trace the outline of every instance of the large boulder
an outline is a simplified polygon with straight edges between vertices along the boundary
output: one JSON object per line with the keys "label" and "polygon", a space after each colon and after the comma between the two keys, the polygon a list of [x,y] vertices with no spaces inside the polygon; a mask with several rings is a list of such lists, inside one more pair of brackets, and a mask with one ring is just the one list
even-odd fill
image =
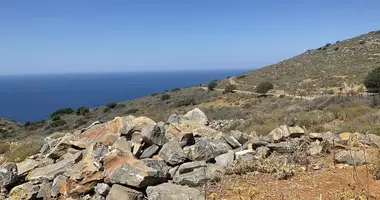
{"label": "large boulder", "polygon": [[89,191],[95,186],[97,182],[103,179],[102,172],[99,170],[101,166],[100,162],[103,157],[108,153],[108,148],[100,143],[94,143],[89,146],[86,150],[84,154],[83,158],[80,162],[76,164],[69,170],[65,173],[69,178],[65,183],[66,193],[70,195],[76,194],[80,194],[85,193]]}
{"label": "large boulder", "polygon": [[[190,146],[188,145],[192,145],[196,142],[195,141],[193,133],[189,132],[180,132],[173,131],[169,132],[166,132],[166,136],[169,141],[173,140],[177,140],[180,144],[181,147]],[[169,125],[169,127],[174,127],[173,125]]]}
{"label": "large boulder", "polygon": [[302,128],[297,126],[295,127],[290,127],[286,125],[281,125],[281,126],[271,131],[267,136],[272,140],[276,142],[282,141],[290,137],[292,138],[301,136],[306,133],[305,132]]}
{"label": "large boulder", "polygon": [[51,200],[51,192],[52,186],[51,182],[45,181],[43,183],[39,185],[39,189],[38,193],[36,197],[36,199],[47,200]]}
{"label": "large boulder", "polygon": [[350,165],[361,165],[365,164],[365,154],[363,150],[359,150],[361,151],[341,151],[335,154],[335,161],[338,163],[342,163]]}
{"label": "large boulder", "polygon": [[17,165],[13,163],[6,163],[1,165],[0,166],[0,188],[7,187],[12,185],[18,181],[18,174]]}
{"label": "large boulder", "polygon": [[163,183],[163,184],[155,186],[148,187],[146,191],[149,200],[199,200],[204,200],[204,196],[202,196],[199,190],[185,186],[181,186],[170,183]]}
{"label": "large boulder", "polygon": [[297,144],[296,146],[293,142],[287,141],[286,142],[272,143],[268,144],[267,146],[271,151],[275,151],[279,153],[292,153],[296,151]]}
{"label": "large boulder", "polygon": [[235,152],[235,158],[236,160],[245,161],[252,161],[256,159],[255,154],[256,156],[256,151],[252,149],[248,149],[246,150]]}
{"label": "large boulder", "polygon": [[32,182],[41,182],[44,180],[48,180],[50,181],[60,174],[62,174],[68,170],[69,169],[71,169],[74,164],[81,160],[82,156],[81,152],[74,154],[66,154],[65,158],[62,160],[52,165],[47,166],[43,167],[37,168],[31,171],[26,178],[28,180]]}
{"label": "large boulder", "polygon": [[186,161],[187,157],[184,153],[182,148],[181,147],[179,142],[175,140],[173,140],[169,142],[163,145],[163,146],[159,153],[159,156],[163,159],[170,165],[177,165],[182,163]]}
{"label": "large boulder", "polygon": [[159,170],[149,167],[142,161],[137,159],[130,153],[125,153],[117,152],[112,154],[105,157],[103,161],[104,173],[107,178],[107,182],[114,184],[120,184],[130,186],[137,188],[141,188],[156,184],[165,181],[167,177],[163,177]]}
{"label": "large boulder", "polygon": [[216,164],[221,165],[219,166],[227,167],[232,165],[235,159],[235,153],[231,150],[230,149],[227,153],[220,155],[215,158]]}
{"label": "large boulder", "polygon": [[256,149],[255,159],[264,159],[268,157],[270,153],[270,149],[268,147],[264,146],[261,146]]}
{"label": "large boulder", "polygon": [[159,182],[165,182],[166,180],[169,176],[169,172],[170,168],[163,159],[158,159],[146,158],[141,160],[145,165],[151,168],[156,169],[159,173],[159,177],[162,177],[162,181]]}
{"label": "large boulder", "polygon": [[124,117],[123,123],[120,123],[120,127],[122,128],[118,128],[119,131],[121,135],[127,136],[129,138],[132,133],[137,131],[140,132],[141,132],[143,127],[147,125],[151,125],[156,124],[153,120],[147,117],[143,116],[135,118],[136,117],[130,116],[126,116],[128,117]]}
{"label": "large boulder", "polygon": [[219,155],[226,153],[233,148],[230,147],[230,146],[222,141],[218,140],[208,139],[199,139],[195,144],[190,146],[184,147],[184,152],[190,160],[203,160],[207,161]]}
{"label": "large boulder", "polygon": [[141,192],[116,184],[114,184],[111,189],[108,195],[107,196],[106,200],[143,200],[144,198],[143,192],[142,194]]}
{"label": "large boulder", "polygon": [[180,166],[177,172],[174,176],[173,178],[173,182],[174,182],[181,185],[187,185],[193,187],[195,187],[200,186],[204,184],[208,181],[214,181],[219,180],[223,173],[224,173],[224,169],[223,167],[216,164],[209,164],[207,165],[198,161],[198,164],[197,162],[193,162],[192,166],[188,165],[186,166],[185,167],[186,163]]}
{"label": "large boulder", "polygon": [[71,138],[70,143],[70,144],[83,149],[87,148],[89,146],[94,143],[101,143],[106,146],[110,146],[114,144],[117,140],[119,137],[119,135],[110,131],[107,126],[107,124],[100,124],[94,126],[82,133],[77,135],[75,135]]}
{"label": "large boulder", "polygon": [[218,134],[218,131],[202,124],[200,124],[194,121],[193,121],[186,120],[181,123],[177,124],[177,123],[168,124],[166,127],[166,134],[169,135],[169,134],[174,136],[183,133],[193,133],[194,136],[198,136],[202,137],[213,138]]}
{"label": "large boulder", "polygon": [[39,191],[39,186],[33,184],[29,182],[22,184],[17,186],[13,188],[12,189],[9,194],[9,199],[14,200],[32,200],[36,199],[36,197]]}
{"label": "large boulder", "polygon": [[230,134],[225,133],[223,134],[222,135],[223,139],[232,147],[235,149],[241,147],[242,145],[234,136]]}
{"label": "large boulder", "polygon": [[319,141],[317,140],[316,142],[312,142],[309,146],[308,150],[307,151],[308,154],[312,156],[321,154],[323,149],[323,147],[321,146]]}
{"label": "large boulder", "polygon": [[67,177],[62,175],[59,175],[53,180],[51,188],[50,195],[54,198],[58,197],[60,193],[64,194],[66,189],[63,187],[61,186],[65,186],[66,182],[68,178]]}
{"label": "large boulder", "polygon": [[112,145],[111,149],[117,149],[123,152],[130,152],[132,149],[132,145],[130,141],[126,141],[128,140],[124,137],[120,137],[120,139],[119,137],[113,145]]}
{"label": "large boulder", "polygon": [[172,114],[172,116],[171,114],[167,120],[167,122],[168,124],[173,123],[181,123],[181,122],[183,119],[183,115]]}
{"label": "large boulder", "polygon": [[250,140],[254,139],[253,138],[253,137],[245,133],[238,130],[232,130],[230,133],[230,135],[234,137],[240,144],[244,144]]}
{"label": "large boulder", "polygon": [[160,146],[164,145],[167,141],[167,139],[165,135],[165,130],[163,130],[156,124],[148,124],[142,128],[141,135],[144,141],[149,144],[155,144],[159,146]]}
{"label": "large boulder", "polygon": [[58,140],[57,146],[56,144],[49,152],[46,157],[54,159],[58,159],[59,158],[65,154],[67,153],[67,149],[70,147],[71,147],[70,141],[73,135],[69,133],[68,132],[65,136]]}
{"label": "large boulder", "polygon": [[183,117],[184,119],[197,122],[198,123],[203,125],[207,125],[208,123],[208,119],[204,112],[198,108],[194,108],[194,109],[186,113]]}
{"label": "large boulder", "polygon": [[18,175],[21,176],[25,175],[32,170],[36,168],[40,165],[40,162],[37,161],[32,159],[27,159],[22,162],[15,164],[17,165]]}

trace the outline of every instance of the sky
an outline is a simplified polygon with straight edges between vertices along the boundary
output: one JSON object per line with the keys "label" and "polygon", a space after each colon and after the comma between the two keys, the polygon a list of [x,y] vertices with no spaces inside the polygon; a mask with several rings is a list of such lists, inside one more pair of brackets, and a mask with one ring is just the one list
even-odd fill
{"label": "sky", "polygon": [[42,0],[0,0],[0,75],[17,74],[78,73],[91,73],[139,71],[190,70],[248,68],[256,68],[275,63],[313,48],[317,48],[329,42],[333,42],[380,29],[379,15],[380,11],[380,0],[320,0],[316,1],[294,0],[193,0],[138,0],[110,0],[106,1],[94,0],[66,0],[62,1]]}

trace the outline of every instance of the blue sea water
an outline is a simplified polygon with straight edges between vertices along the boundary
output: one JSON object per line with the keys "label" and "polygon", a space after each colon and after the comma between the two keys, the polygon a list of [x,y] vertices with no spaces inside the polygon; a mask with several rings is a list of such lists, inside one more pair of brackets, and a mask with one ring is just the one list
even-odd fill
{"label": "blue sea water", "polygon": [[148,95],[157,92],[161,92],[167,89],[184,87],[198,85],[202,83],[206,83],[214,79],[219,79],[239,74],[248,70],[246,69],[235,69],[233,70],[195,71],[169,72],[141,72],[125,73],[103,74],[78,74],[56,75],[39,75],[17,76],[0,76],[0,116],[21,122],[41,120],[48,117],[50,113],[60,108],[66,107],[70,107],[74,109],[81,105],[89,107],[94,107],[106,104],[106,103],[124,101]]}

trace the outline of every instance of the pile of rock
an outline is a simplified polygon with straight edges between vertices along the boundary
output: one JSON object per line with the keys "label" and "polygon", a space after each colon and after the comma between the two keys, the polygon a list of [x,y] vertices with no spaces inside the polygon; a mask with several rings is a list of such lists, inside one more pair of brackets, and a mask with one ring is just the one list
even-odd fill
{"label": "pile of rock", "polygon": [[[229,120],[225,119],[227,120],[213,120],[207,125],[211,128],[212,128],[216,130],[220,130],[224,128],[228,128],[234,121],[233,119]],[[240,119],[241,122],[245,121],[242,119]]]}
{"label": "pile of rock", "polygon": [[[311,155],[319,155],[323,149],[321,142],[334,140],[338,145],[339,136],[330,133],[320,134],[305,134],[304,128],[296,127],[291,127],[284,125],[272,131],[266,137],[254,137],[239,131],[232,131],[228,133],[220,132],[207,126],[208,120],[205,114],[200,110],[196,108],[183,115],[173,115],[165,122],[156,122],[146,117],[136,117],[132,116],[118,117],[111,121],[104,123],[97,122],[85,129],[70,133],[59,139],[46,138],[45,143],[39,154],[32,156],[20,163],[7,163],[0,166],[0,187],[3,194],[3,198],[17,200],[41,199],[45,200],[56,199],[67,199],[116,200],[127,199],[138,200],[146,198],[150,200],[170,200],[175,199],[190,200],[204,199],[203,194],[194,187],[200,186],[208,181],[217,181],[236,160],[240,161],[255,162],[255,160],[264,159],[273,152],[284,154],[290,154],[296,152],[302,141],[308,141],[307,152]],[[337,154],[337,161],[342,162],[360,164],[355,157],[349,157],[343,152]],[[363,143],[370,144],[379,144],[380,138],[372,135],[370,139],[361,138]],[[359,150],[356,155],[360,156]]]}

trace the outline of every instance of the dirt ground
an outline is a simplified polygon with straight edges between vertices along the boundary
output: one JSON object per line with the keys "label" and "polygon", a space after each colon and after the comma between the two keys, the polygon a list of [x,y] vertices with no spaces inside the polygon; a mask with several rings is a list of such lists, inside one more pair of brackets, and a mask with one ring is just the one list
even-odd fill
{"label": "dirt ground", "polygon": [[[232,175],[223,177],[221,182],[214,184],[208,186],[209,199],[247,200],[256,199],[278,200],[281,199],[300,199],[304,200],[323,199],[366,199],[368,183],[369,183],[370,199],[380,199],[380,180],[373,180],[371,175],[368,175],[368,182],[365,166],[357,167],[354,174],[354,167],[348,167],[336,166],[315,171],[305,172],[298,172],[295,176],[288,180],[278,180],[275,176],[268,174],[260,174],[250,173],[243,175]],[[357,175],[355,181],[353,174]]]}

